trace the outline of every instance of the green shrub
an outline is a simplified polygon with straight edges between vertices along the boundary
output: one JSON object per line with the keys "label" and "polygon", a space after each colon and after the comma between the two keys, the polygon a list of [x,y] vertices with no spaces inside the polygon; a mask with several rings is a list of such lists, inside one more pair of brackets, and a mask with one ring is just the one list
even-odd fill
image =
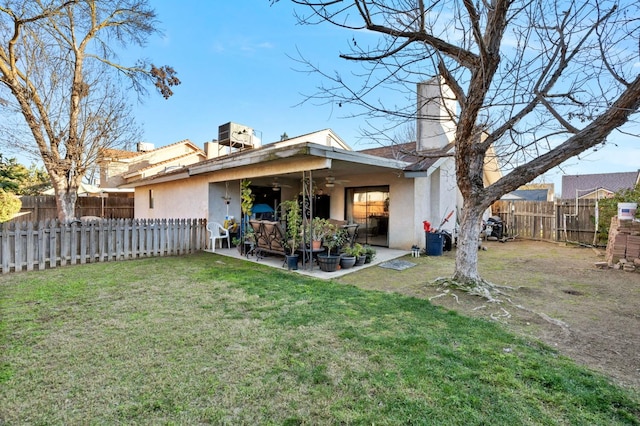
{"label": "green shrub", "polygon": [[[600,240],[606,242],[607,240],[612,217],[616,216],[618,212],[618,203],[636,202],[640,202],[640,184],[633,189],[625,189],[615,193],[612,197],[599,200],[599,216],[598,227],[600,231]],[[637,218],[640,210],[635,213]]]}
{"label": "green shrub", "polygon": [[5,222],[11,219],[14,215],[20,211],[21,207],[21,200],[17,196],[10,192],[6,192],[0,189],[0,223]]}

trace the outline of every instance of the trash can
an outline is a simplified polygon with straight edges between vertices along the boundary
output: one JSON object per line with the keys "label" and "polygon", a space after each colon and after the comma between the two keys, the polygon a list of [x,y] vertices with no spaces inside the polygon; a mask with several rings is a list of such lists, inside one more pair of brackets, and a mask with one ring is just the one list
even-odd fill
{"label": "trash can", "polygon": [[504,230],[504,225],[502,219],[498,216],[491,216],[487,221],[487,227],[491,226],[491,232],[489,236],[494,237],[498,239],[502,239]]}
{"label": "trash can", "polygon": [[429,256],[441,256],[443,253],[443,235],[440,233],[425,232],[426,240],[426,254]]}

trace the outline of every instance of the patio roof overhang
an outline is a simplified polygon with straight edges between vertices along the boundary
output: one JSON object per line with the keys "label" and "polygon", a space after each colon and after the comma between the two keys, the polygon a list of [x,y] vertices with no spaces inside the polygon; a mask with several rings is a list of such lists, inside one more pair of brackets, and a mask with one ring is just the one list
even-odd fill
{"label": "patio roof overhang", "polygon": [[209,182],[219,182],[239,179],[268,177],[297,178],[303,172],[313,171],[315,179],[332,176],[338,179],[348,175],[386,172],[400,174],[410,164],[399,160],[385,158],[308,142],[298,144],[285,146],[275,145],[266,145],[260,148],[248,150],[194,164],[187,167],[179,173],[169,173],[165,175],[155,176],[127,184],[126,188],[184,179],[191,176],[209,175]]}

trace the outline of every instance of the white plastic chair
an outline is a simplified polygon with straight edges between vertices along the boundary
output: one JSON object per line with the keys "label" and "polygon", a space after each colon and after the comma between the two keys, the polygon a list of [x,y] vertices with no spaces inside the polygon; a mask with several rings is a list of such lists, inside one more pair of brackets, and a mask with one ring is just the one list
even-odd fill
{"label": "white plastic chair", "polygon": [[215,252],[216,244],[216,240],[220,240],[220,248],[222,248],[222,240],[226,238],[228,247],[230,248],[230,238],[229,231],[223,227],[220,223],[214,222],[208,222],[206,228],[209,233],[211,244],[211,248],[213,252]]}

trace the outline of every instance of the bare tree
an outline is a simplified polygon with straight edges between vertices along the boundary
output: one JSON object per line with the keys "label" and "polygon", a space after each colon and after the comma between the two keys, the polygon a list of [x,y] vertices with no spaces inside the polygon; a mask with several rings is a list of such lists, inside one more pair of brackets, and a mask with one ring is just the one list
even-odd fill
{"label": "bare tree", "polygon": [[[452,114],[456,125],[455,147],[456,181],[464,198],[454,279],[460,284],[477,290],[483,283],[477,268],[477,245],[483,212],[497,199],[574,156],[605,142],[612,132],[630,120],[640,106],[639,42],[640,6],[635,0],[532,0],[428,1],[418,0],[291,0],[302,7],[297,18],[304,24],[330,24],[352,31],[349,52],[339,55],[345,60],[359,63],[364,71],[346,76],[321,70],[302,56],[302,61],[313,71],[322,73],[326,80],[313,97],[340,104],[352,103],[362,107],[363,115],[415,119],[415,105],[408,95],[413,95],[416,83],[440,76],[455,95],[458,111]],[[489,186],[484,186],[482,170],[494,151],[507,171],[500,180]],[[386,105],[381,90],[386,89],[407,93],[407,105]]]}
{"label": "bare tree", "polygon": [[12,126],[3,126],[4,142],[20,146],[27,152],[37,153],[41,158],[55,188],[59,220],[66,221],[73,220],[78,187],[88,168],[95,163],[99,148],[117,145],[136,134],[137,129],[130,114],[124,90],[132,87],[140,94],[145,94],[144,83],[151,82],[166,99],[172,95],[171,87],[180,83],[171,67],[156,67],[143,61],[131,66],[119,64],[116,49],[133,45],[143,45],[147,38],[157,31],[155,14],[145,0],[5,0],[0,6],[0,94],[2,113],[14,121]]}

